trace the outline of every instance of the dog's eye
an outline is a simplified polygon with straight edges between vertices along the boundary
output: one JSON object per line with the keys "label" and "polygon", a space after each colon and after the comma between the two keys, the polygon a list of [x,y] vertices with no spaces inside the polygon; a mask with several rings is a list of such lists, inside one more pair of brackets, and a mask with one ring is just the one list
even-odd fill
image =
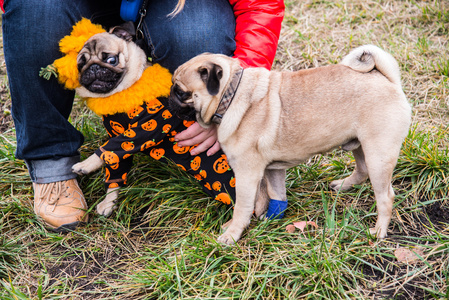
{"label": "dog's eye", "polygon": [[85,56],[86,55],[82,55],[79,59],[77,65],[78,70],[82,70],[80,69],[86,64],[87,60]]}
{"label": "dog's eye", "polygon": [[110,56],[108,57],[104,60],[104,61],[109,64],[113,66],[116,66],[118,64],[118,60],[117,56]]}
{"label": "dog's eye", "polygon": [[208,69],[204,68],[203,68],[199,70],[200,75],[202,79],[207,79],[208,75]]}

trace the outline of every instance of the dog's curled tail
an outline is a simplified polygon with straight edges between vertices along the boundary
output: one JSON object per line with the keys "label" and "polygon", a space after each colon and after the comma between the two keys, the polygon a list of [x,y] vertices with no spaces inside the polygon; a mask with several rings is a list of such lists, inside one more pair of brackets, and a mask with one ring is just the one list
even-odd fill
{"label": "dog's curled tail", "polygon": [[386,77],[393,83],[401,86],[401,78],[399,66],[396,60],[391,55],[380,48],[374,45],[365,45],[357,48],[350,52],[340,63],[347,66],[356,71],[363,72],[369,72],[375,68]]}

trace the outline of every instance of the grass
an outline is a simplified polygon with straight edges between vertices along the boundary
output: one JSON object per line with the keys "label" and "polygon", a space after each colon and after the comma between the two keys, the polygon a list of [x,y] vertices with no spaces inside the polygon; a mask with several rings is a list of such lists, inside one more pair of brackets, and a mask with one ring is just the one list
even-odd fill
{"label": "grass", "polygon": [[[227,248],[215,243],[222,226],[232,215],[231,211],[205,196],[195,182],[178,171],[155,162],[146,157],[140,157],[129,176],[130,186],[121,191],[119,208],[108,219],[94,214],[94,205],[104,198],[103,175],[99,172],[79,179],[92,212],[90,224],[66,235],[47,232],[33,214],[33,194],[25,164],[13,157],[16,143],[9,113],[10,105],[4,66],[0,68],[3,78],[0,84],[0,174],[0,299],[449,299],[449,159],[448,155],[449,93],[449,3],[445,1],[294,1],[286,0],[287,8],[274,68],[278,70],[294,70],[336,63],[354,47],[368,43],[378,45],[393,54],[401,67],[404,92],[413,107],[413,124],[402,150],[394,176],[394,187],[397,195],[388,239],[379,241],[370,236],[367,229],[374,224],[376,212],[371,185],[367,182],[348,192],[332,193],[327,186],[330,181],[348,175],[353,169],[353,159],[350,154],[337,150],[325,156],[318,156],[288,171],[287,184],[289,207],[283,220],[253,221],[237,245]],[[83,157],[90,155],[106,137],[100,121],[78,101],[71,116],[72,123],[84,133],[86,141],[81,150]],[[399,263],[394,251],[401,247],[420,253],[416,261]],[[288,233],[284,227],[297,221],[315,221],[319,228],[308,226],[304,232]]]}

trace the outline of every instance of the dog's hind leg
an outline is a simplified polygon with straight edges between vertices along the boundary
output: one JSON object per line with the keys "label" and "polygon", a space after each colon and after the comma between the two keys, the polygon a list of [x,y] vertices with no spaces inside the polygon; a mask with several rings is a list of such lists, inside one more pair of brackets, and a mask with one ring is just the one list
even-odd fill
{"label": "dog's hind leg", "polygon": [[256,218],[263,218],[264,214],[267,209],[269,201],[270,197],[269,199],[267,188],[267,180],[266,176],[264,176],[259,185],[259,187],[256,198],[254,214]]}
{"label": "dog's hind leg", "polygon": [[265,173],[267,178],[268,194],[270,199],[265,217],[269,219],[280,219],[284,217],[284,212],[287,208],[288,203],[287,202],[286,189],[285,185],[286,171],[285,169],[267,169]]}
{"label": "dog's hind leg", "polygon": [[354,185],[362,184],[368,177],[368,172],[365,160],[365,156],[363,150],[361,146],[360,146],[352,151],[355,159],[356,164],[355,169],[351,175],[341,180],[335,180],[330,183],[330,188],[336,191],[341,190],[343,191],[348,190]]}
{"label": "dog's hind leg", "polygon": [[370,228],[370,233],[380,238],[386,238],[388,227],[391,219],[394,200],[394,191],[391,184],[393,172],[399,155],[400,143],[396,148],[393,141],[388,149],[384,148],[376,149],[379,143],[371,143],[371,147],[367,147],[368,151],[365,151],[366,164],[370,180],[374,191],[378,214],[376,224],[374,228]]}
{"label": "dog's hind leg", "polygon": [[284,169],[267,169],[265,173],[267,180],[267,186],[268,194],[271,199],[277,199],[275,200],[285,201],[287,200],[285,182],[286,174],[286,170]]}
{"label": "dog's hind leg", "polygon": [[281,201],[287,201],[286,193],[285,180],[286,175],[285,170],[273,169],[266,169],[264,177],[260,184],[260,187],[256,198],[255,209],[255,213],[256,217],[262,218],[267,210],[270,199]]}

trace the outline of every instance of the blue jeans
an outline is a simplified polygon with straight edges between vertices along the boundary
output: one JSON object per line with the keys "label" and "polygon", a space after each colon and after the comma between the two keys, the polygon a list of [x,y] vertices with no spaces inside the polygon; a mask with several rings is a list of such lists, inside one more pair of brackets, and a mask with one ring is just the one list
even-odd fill
{"label": "blue jeans", "polygon": [[[17,141],[16,157],[26,161],[32,182],[45,183],[71,179],[77,176],[71,172],[71,166],[80,160],[79,149],[83,142],[83,135],[68,122],[74,98],[74,92],[63,88],[55,79],[47,80],[39,77],[39,70],[62,56],[58,47],[60,39],[71,32],[72,26],[83,17],[90,18],[93,22],[102,24],[106,28],[123,23],[119,16],[120,0],[6,0],[4,5],[5,11],[2,17],[4,51],[12,102],[12,114],[15,125]],[[235,20],[231,6],[227,0],[188,0],[183,11],[172,19],[165,16],[174,9],[178,0],[152,0],[149,5],[143,28],[146,43],[151,51],[153,62],[161,64],[172,72],[181,64],[200,53],[208,52],[232,55],[235,49]]]}

